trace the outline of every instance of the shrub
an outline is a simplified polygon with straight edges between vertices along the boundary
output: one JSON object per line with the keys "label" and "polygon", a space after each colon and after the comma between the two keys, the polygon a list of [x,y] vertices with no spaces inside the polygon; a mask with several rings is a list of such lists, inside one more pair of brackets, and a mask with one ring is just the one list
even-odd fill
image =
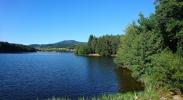
{"label": "shrub", "polygon": [[174,54],[171,52],[166,50],[164,51],[163,51],[159,54],[155,55],[152,62],[154,66],[153,65],[152,72],[153,72],[151,76],[150,75],[150,80],[151,84],[152,82],[159,86],[168,87],[170,89],[183,89],[183,58],[176,54]]}

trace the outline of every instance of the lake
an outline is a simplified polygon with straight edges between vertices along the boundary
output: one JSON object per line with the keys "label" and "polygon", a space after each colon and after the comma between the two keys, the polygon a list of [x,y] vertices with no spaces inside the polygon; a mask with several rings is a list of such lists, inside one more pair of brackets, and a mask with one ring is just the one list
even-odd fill
{"label": "lake", "polygon": [[72,53],[67,53],[45,52],[38,52],[34,53],[30,53],[8,54],[0,54],[0,100],[35,100],[38,98],[40,100],[53,97],[68,97],[72,99],[75,99],[79,97],[86,97],[99,96],[103,94],[113,94],[118,92],[122,92],[138,90],[142,89],[139,83],[132,78],[127,70],[120,69],[116,67],[114,63],[112,58],[102,57],[93,57],[77,56]]}

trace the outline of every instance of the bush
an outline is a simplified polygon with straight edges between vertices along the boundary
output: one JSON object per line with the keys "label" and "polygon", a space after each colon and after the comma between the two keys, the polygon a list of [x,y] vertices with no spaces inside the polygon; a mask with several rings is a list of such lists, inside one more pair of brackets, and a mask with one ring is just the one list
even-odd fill
{"label": "bush", "polygon": [[153,65],[152,72],[153,72],[151,76],[150,77],[150,83],[152,83],[152,82],[161,87],[161,86],[165,87],[164,86],[174,90],[175,89],[183,89],[183,58],[176,54],[174,54],[171,52],[166,50],[164,51],[163,51],[159,54],[155,55],[152,62],[154,66]]}

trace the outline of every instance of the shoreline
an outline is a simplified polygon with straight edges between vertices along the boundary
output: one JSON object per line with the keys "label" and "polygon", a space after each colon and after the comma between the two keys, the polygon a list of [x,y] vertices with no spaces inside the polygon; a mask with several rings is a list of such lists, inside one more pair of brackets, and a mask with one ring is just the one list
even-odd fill
{"label": "shoreline", "polygon": [[101,57],[101,55],[99,54],[88,54],[88,56],[95,57]]}
{"label": "shoreline", "polygon": [[[88,56],[95,57],[103,57],[99,54],[88,54]],[[110,55],[109,57],[116,57],[116,55],[112,54],[114,55]]]}

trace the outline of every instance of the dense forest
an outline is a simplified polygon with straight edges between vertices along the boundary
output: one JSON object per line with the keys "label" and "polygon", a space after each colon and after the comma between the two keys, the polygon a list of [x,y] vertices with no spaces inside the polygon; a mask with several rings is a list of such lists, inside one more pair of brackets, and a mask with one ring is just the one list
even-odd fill
{"label": "dense forest", "polygon": [[155,4],[156,8],[156,11],[148,17],[144,17],[144,15],[140,13],[140,17],[137,22],[133,22],[132,24],[128,26],[125,32],[125,35],[121,37],[120,47],[117,53],[117,57],[115,58],[115,62],[120,66],[130,69],[132,71],[132,75],[144,83],[147,88],[151,86],[159,90],[162,88],[166,88],[166,89],[177,93],[177,91],[183,91],[183,0],[157,0]]}
{"label": "dense forest", "polygon": [[11,53],[24,52],[36,52],[36,49],[28,46],[17,44],[10,43],[6,42],[0,42],[0,53]]}
{"label": "dense forest", "polygon": [[107,35],[99,37],[95,37],[94,35],[90,35],[89,39],[87,44],[80,45],[76,47],[76,49],[75,53],[80,55],[95,54],[99,54],[101,56],[112,56],[116,54],[117,52],[118,47],[119,49],[120,37],[119,35],[114,36],[112,35]]}

